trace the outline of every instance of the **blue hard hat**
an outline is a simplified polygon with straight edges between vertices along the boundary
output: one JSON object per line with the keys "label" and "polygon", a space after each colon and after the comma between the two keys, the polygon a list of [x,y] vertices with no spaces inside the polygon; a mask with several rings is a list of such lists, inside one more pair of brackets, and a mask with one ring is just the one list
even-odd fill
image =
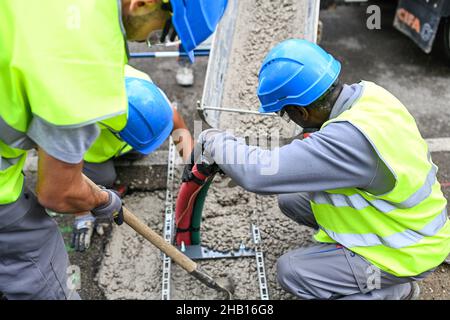
{"label": "blue hard hat", "polygon": [[258,97],[261,103],[260,112],[264,113],[280,111],[284,107],[288,105],[303,106],[308,106],[323,95],[333,84],[339,76],[341,68],[341,64],[319,46],[312,42],[305,40],[295,39],[291,39],[280,43],[269,52],[262,65],[259,75]]}
{"label": "blue hard hat", "polygon": [[191,60],[194,61],[194,57],[193,50],[214,33],[216,28],[226,9],[229,0],[170,0],[173,13],[172,22],[184,49],[188,54]]}
{"label": "blue hard hat", "polygon": [[119,133],[120,138],[128,143],[135,150],[146,155],[150,153],[162,145],[164,141],[168,138],[173,129],[173,111],[169,101],[163,92],[154,84],[146,80],[130,77],[125,78],[128,100],[128,118],[126,127]]}

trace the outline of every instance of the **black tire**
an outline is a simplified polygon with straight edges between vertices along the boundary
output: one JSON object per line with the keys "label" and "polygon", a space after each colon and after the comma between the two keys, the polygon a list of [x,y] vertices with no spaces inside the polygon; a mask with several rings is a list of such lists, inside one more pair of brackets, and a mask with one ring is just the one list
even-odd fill
{"label": "black tire", "polygon": [[450,17],[446,17],[441,19],[440,25],[436,37],[433,50],[442,57],[448,62],[450,63]]}

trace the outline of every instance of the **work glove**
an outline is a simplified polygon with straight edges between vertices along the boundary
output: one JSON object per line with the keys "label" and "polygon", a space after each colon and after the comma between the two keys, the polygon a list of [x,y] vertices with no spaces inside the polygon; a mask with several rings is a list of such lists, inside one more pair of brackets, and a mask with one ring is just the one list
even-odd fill
{"label": "work glove", "polygon": [[75,251],[79,252],[83,252],[89,248],[91,243],[91,239],[94,231],[101,236],[104,235],[104,229],[105,225],[111,225],[106,221],[101,221],[101,219],[96,219],[91,213],[84,215],[80,216],[76,216],[73,225],[71,247],[75,249]]}
{"label": "work glove", "polygon": [[197,140],[197,143],[194,150],[195,152],[195,160],[197,160],[197,163],[213,164],[215,162],[214,161],[209,153],[208,149],[209,145],[212,141],[215,136],[224,132],[223,130],[217,129],[207,129],[200,133],[200,134]]}
{"label": "work glove", "polygon": [[109,200],[104,204],[98,207],[91,210],[92,213],[95,218],[107,220],[112,222],[113,221],[118,225],[123,224],[123,207],[122,209],[123,204],[119,194],[117,191],[103,188],[103,190],[107,192],[109,196]]}
{"label": "work glove", "polygon": [[[192,169],[196,163],[199,172],[206,176],[210,176],[218,172],[223,173],[215,162],[207,150],[207,146],[211,141],[214,136],[223,132],[222,130],[216,129],[209,129],[202,132],[199,136],[194,150],[191,154],[190,161],[186,165],[183,172],[182,181],[186,182],[198,179],[192,174]],[[198,184],[202,184],[202,182],[198,180]]]}

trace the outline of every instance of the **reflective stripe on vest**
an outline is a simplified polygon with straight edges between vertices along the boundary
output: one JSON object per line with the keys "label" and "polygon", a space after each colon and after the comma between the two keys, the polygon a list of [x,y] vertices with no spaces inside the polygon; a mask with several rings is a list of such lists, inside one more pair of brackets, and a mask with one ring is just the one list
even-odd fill
{"label": "reflective stripe on vest", "polygon": [[410,246],[419,242],[425,237],[430,237],[436,235],[444,226],[448,220],[446,208],[439,215],[422,229],[418,231],[409,230],[409,229],[386,237],[382,237],[376,234],[349,234],[337,233],[326,229],[320,226],[320,228],[330,236],[334,240],[348,248],[357,247],[366,247],[382,245],[389,247],[398,249],[399,248]]}
{"label": "reflective stripe on vest", "polygon": [[10,167],[17,164],[20,160],[21,160],[22,156],[15,158],[9,159],[11,158],[5,158],[0,156],[0,171],[6,170]]}
{"label": "reflective stripe on vest", "polygon": [[433,186],[436,182],[437,167],[433,164],[422,187],[406,200],[400,203],[394,203],[380,199],[370,200],[365,199],[361,194],[354,194],[349,196],[337,193],[316,192],[313,196],[313,201],[317,204],[329,204],[336,207],[351,207],[357,210],[361,210],[370,206],[371,206],[384,213],[388,213],[394,210],[411,208],[417,205],[430,196]]}
{"label": "reflective stripe on vest", "polygon": [[28,150],[32,148],[35,144],[26,134],[15,129],[10,126],[0,117],[0,139],[6,144],[12,148],[15,148],[24,150]]}

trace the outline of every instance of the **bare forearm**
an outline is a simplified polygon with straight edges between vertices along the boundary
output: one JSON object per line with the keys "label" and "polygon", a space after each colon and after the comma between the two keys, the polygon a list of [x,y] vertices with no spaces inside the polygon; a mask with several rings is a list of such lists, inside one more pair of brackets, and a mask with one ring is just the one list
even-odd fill
{"label": "bare forearm", "polygon": [[74,165],[65,163],[57,160],[46,154],[43,150],[39,150],[39,163],[38,174],[37,193],[39,201],[44,207],[57,212],[66,213],[77,213],[89,211],[107,202],[108,200],[108,194],[91,186],[82,174],[82,163]]}
{"label": "bare forearm", "polygon": [[194,146],[194,141],[190,132],[184,120],[176,109],[174,109],[174,119],[173,117],[174,125],[172,135],[174,142],[179,153],[185,162],[187,162],[192,151]]}
{"label": "bare forearm", "polygon": [[[78,183],[74,184],[68,188],[67,193],[64,198],[64,202],[62,204],[66,208],[61,208],[62,210],[58,212],[73,213],[86,212],[91,210],[107,202],[108,200],[108,195],[105,191],[101,191],[93,187],[83,179]],[[81,187],[76,189],[75,186]]]}

